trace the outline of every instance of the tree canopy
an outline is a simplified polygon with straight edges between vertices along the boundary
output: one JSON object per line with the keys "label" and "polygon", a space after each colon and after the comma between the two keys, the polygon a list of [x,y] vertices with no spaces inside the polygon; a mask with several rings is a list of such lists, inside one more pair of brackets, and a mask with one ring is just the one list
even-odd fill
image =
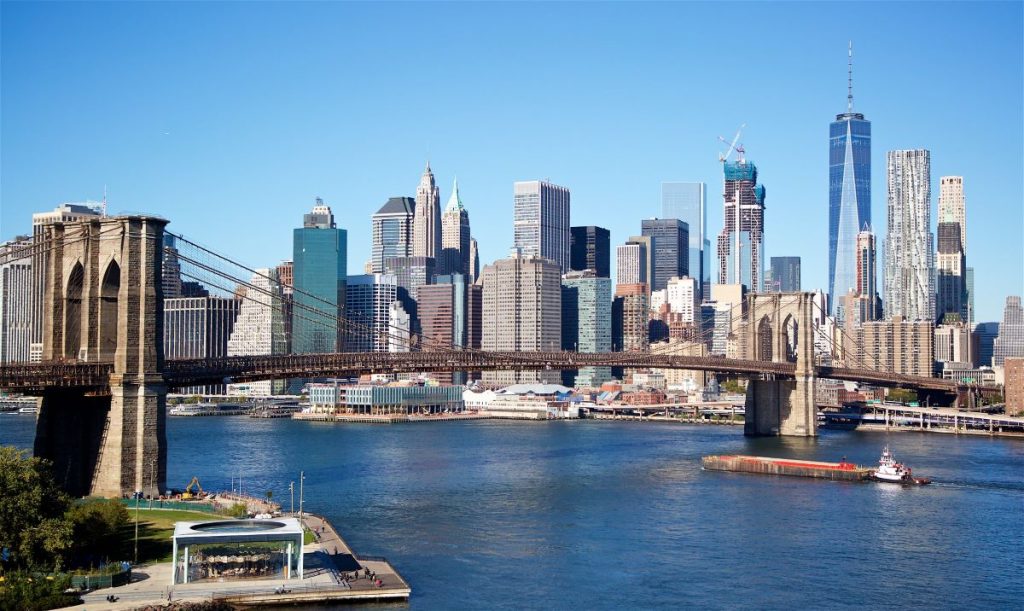
{"label": "tree canopy", "polygon": [[66,516],[71,499],[61,490],[52,476],[48,463],[11,447],[0,447],[0,559],[5,567],[42,570],[61,569],[66,552],[72,547],[73,528]]}

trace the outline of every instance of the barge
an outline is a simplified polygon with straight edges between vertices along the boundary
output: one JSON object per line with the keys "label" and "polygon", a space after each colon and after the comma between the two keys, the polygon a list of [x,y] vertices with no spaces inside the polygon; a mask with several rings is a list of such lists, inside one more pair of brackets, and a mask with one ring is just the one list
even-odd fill
{"label": "barge", "polygon": [[702,458],[703,469],[708,470],[805,477],[845,481],[867,481],[872,477],[873,469],[846,462],[837,463],[738,455],[711,455]]}

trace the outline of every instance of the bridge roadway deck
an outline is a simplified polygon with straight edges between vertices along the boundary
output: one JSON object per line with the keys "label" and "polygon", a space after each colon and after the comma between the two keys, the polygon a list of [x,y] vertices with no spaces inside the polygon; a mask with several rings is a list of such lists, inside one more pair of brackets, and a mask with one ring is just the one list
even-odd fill
{"label": "bridge roadway deck", "polygon": [[[796,364],[723,358],[711,356],[699,357],[627,352],[599,353],[541,352],[431,351],[424,352],[391,353],[385,352],[245,356],[165,361],[163,371],[164,379],[169,388],[286,378],[352,376],[363,374],[501,370],[574,369],[594,366],[698,370],[723,374],[757,376],[768,375],[783,379],[795,377]],[[39,394],[50,389],[83,390],[100,394],[107,392],[113,363],[61,361],[0,366],[0,388],[31,394]],[[816,375],[824,378],[956,393],[958,387],[954,382],[942,379],[900,375],[889,372],[833,367],[817,367]]]}

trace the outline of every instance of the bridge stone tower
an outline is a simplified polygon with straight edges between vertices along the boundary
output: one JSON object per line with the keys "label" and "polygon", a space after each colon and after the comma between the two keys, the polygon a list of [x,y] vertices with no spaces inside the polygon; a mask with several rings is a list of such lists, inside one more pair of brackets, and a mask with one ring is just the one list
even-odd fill
{"label": "bridge stone tower", "polygon": [[48,251],[44,297],[43,360],[63,361],[113,362],[109,394],[53,389],[41,398],[34,450],[37,456],[53,461],[56,479],[72,494],[117,497],[138,491],[155,496],[166,488],[166,442],[165,421],[166,389],[162,375],[163,361],[162,247],[166,220],[144,216],[123,216],[47,226],[46,233]]}
{"label": "bridge stone tower", "polygon": [[795,380],[754,379],[748,385],[745,412],[745,435],[817,436],[816,383],[814,357],[813,292],[749,294],[746,301],[747,312],[744,331],[744,359],[796,363]]}

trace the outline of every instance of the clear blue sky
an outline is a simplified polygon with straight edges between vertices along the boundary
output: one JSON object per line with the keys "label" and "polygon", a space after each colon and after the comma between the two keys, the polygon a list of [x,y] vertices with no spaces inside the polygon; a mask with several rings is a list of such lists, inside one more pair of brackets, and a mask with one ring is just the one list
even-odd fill
{"label": "clear blue sky", "polygon": [[512,242],[512,182],[545,177],[572,190],[572,223],[609,226],[614,246],[639,231],[641,218],[659,215],[662,180],[707,181],[710,234],[720,231],[722,181],[717,138],[747,123],[743,141],[767,189],[766,254],[802,256],[804,289],[827,285],[828,123],[845,108],[847,40],[855,41],[855,107],[873,122],[873,220],[883,236],[886,212],[885,151],[904,147],[932,150],[933,211],[937,206],[939,176],[963,174],[968,206],[969,264],[976,268],[978,320],[998,320],[1006,294],[1024,293],[1024,115],[1023,3],[806,3],[514,4],[26,3],[2,2],[1,239],[30,230],[30,214],[64,201],[99,200],[107,184],[111,211],[144,211],[171,218],[172,229],[254,265],[272,265],[291,256],[291,232],[318,195],[326,200],[349,235],[349,271],[358,274],[369,255],[370,215],[392,195],[412,195],[428,154],[446,202],[456,173],[484,264],[505,255]]}

